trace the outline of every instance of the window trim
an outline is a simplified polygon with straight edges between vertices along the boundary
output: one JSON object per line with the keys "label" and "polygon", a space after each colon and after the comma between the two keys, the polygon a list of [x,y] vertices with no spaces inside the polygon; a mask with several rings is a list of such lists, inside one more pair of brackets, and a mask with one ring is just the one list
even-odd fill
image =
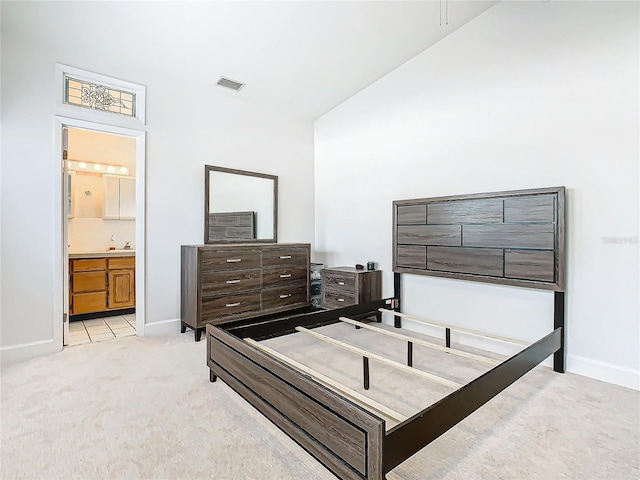
{"label": "window trim", "polygon": [[[57,63],[56,68],[56,110],[69,116],[129,127],[139,128],[146,124],[146,87],[141,85],[100,74]],[[131,116],[74,104],[65,102],[66,90],[65,83],[65,76],[69,76],[75,79],[128,92],[135,95],[135,114]]]}

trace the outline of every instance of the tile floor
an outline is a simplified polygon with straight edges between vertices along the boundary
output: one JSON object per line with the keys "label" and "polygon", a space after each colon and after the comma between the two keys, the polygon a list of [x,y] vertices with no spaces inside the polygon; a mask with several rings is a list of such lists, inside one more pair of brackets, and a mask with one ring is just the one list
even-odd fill
{"label": "tile floor", "polygon": [[115,338],[135,335],[136,318],[135,314],[120,315],[81,321],[77,321],[71,322],[69,326],[70,334],[70,338],[67,346],[110,340]]}

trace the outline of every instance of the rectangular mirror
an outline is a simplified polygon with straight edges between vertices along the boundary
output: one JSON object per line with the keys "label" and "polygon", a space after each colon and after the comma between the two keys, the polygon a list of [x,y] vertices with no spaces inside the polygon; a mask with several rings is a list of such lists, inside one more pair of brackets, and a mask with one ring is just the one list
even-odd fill
{"label": "rectangular mirror", "polygon": [[205,244],[226,243],[277,243],[277,176],[215,166],[205,165]]}

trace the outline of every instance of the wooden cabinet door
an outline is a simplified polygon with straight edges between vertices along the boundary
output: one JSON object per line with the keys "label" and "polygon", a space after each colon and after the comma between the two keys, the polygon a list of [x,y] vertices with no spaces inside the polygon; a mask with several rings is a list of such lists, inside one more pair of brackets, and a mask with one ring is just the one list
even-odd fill
{"label": "wooden cabinet door", "polygon": [[135,270],[113,270],[108,272],[108,309],[115,309],[126,308],[135,306]]}

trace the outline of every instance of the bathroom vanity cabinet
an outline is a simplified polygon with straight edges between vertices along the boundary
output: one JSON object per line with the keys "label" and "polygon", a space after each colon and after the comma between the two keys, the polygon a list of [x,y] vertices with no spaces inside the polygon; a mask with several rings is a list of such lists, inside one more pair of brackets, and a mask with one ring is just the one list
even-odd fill
{"label": "bathroom vanity cabinet", "polygon": [[102,256],[90,255],[84,256],[76,254],[70,255],[69,266],[69,315],[75,315],[131,308],[135,306],[135,256],[131,255],[123,256],[106,255]]}

